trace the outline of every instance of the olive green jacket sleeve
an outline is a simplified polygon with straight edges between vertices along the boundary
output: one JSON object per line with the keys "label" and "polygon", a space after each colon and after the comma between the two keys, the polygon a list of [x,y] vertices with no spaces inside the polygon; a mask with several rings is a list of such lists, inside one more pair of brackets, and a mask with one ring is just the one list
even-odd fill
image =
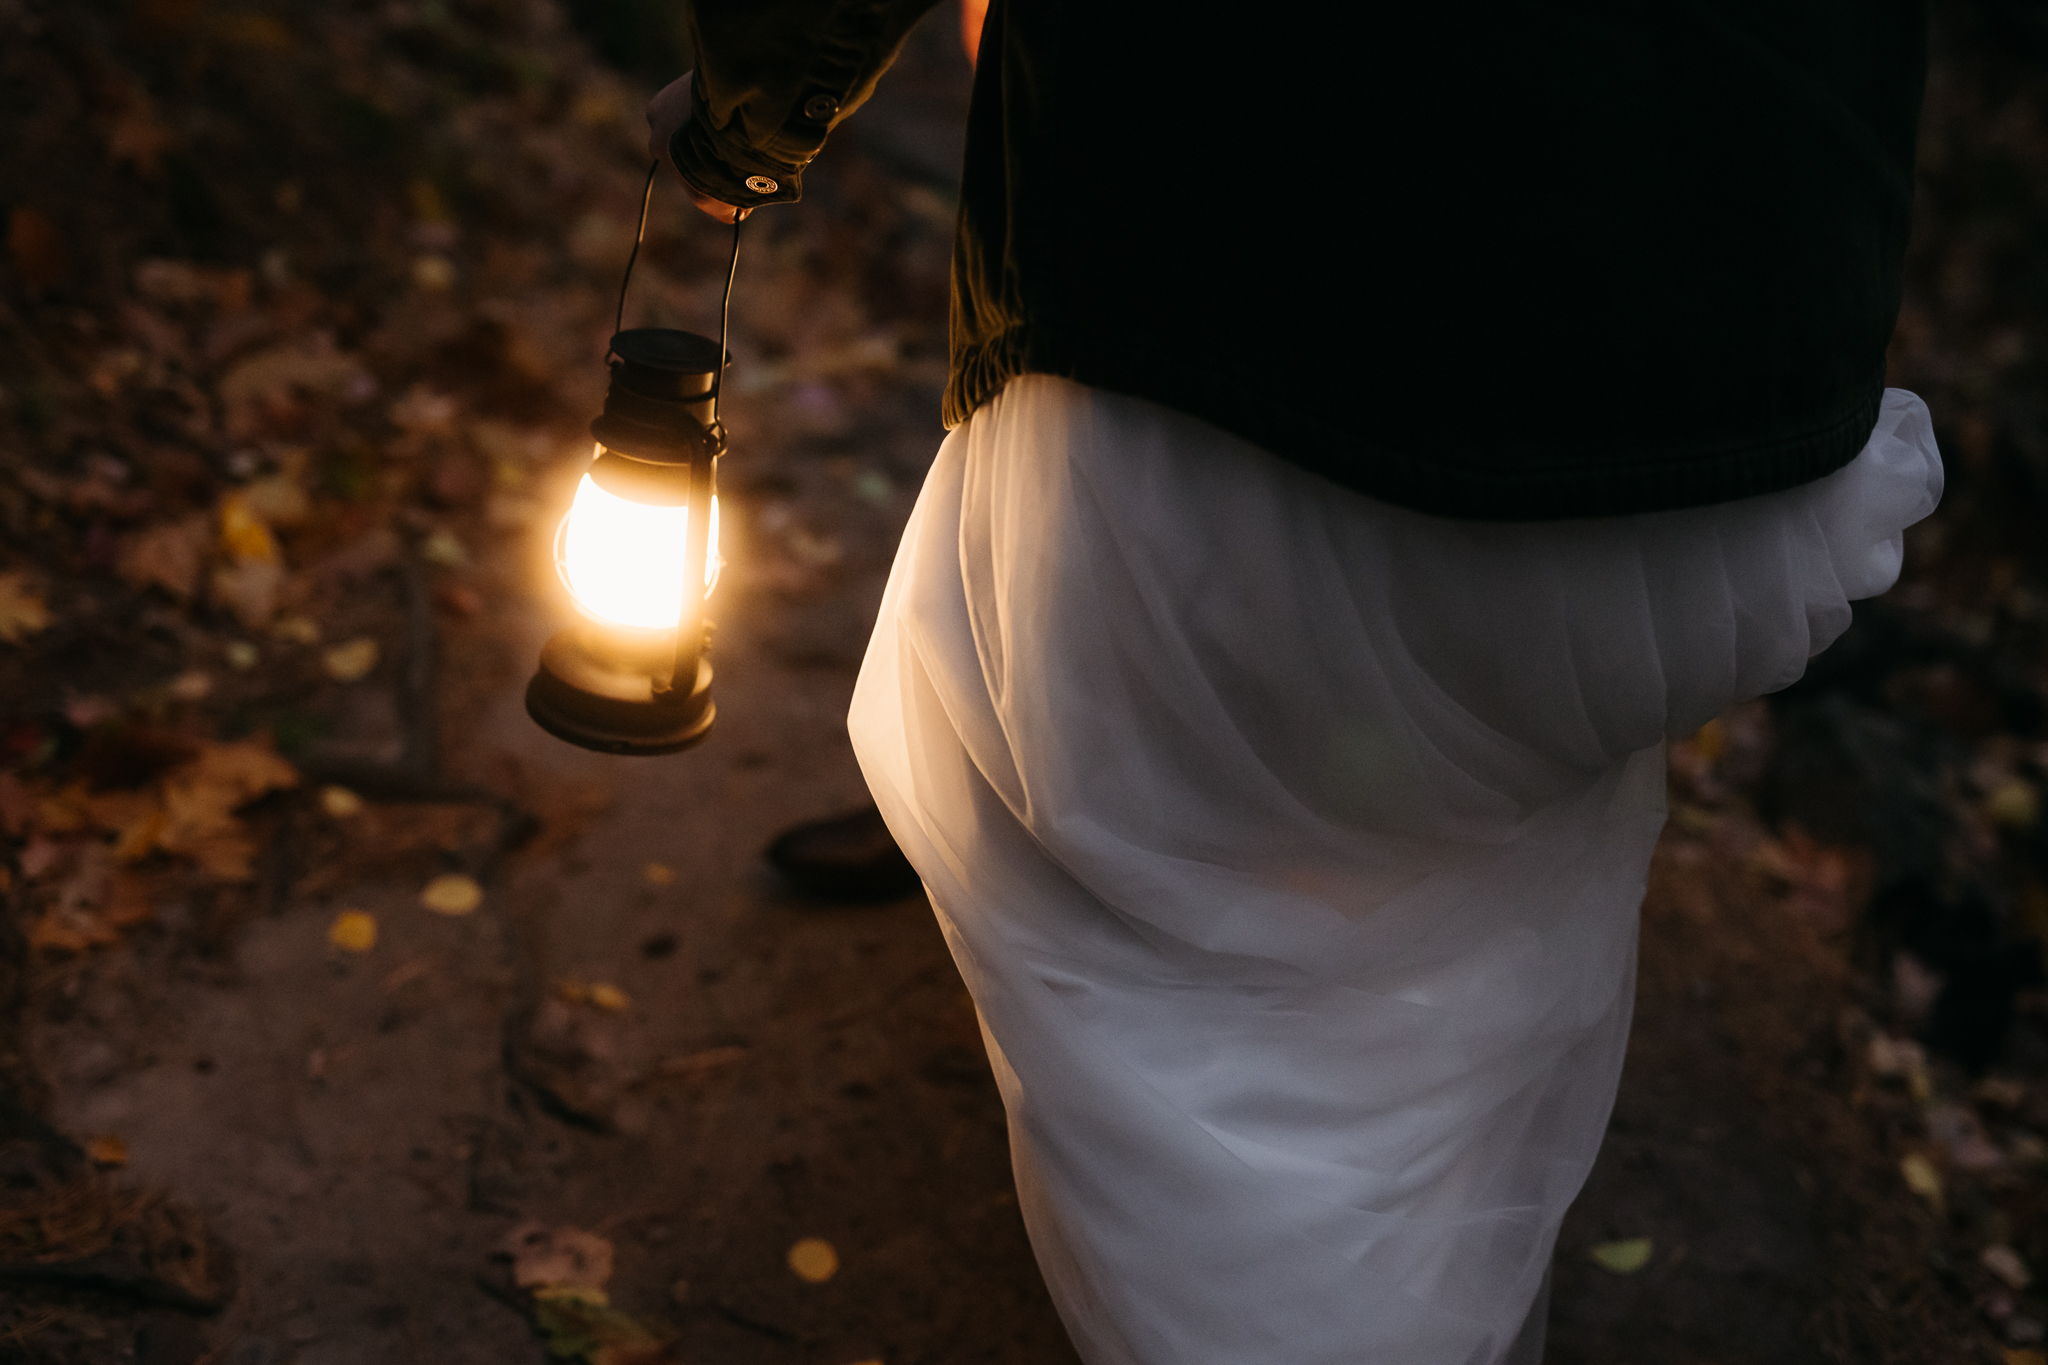
{"label": "olive green jacket sleeve", "polygon": [[830,130],[868,98],[913,25],[937,0],[693,0],[688,21],[697,56],[691,117],[671,140],[671,156],[679,172],[700,193],[741,208],[800,199],[802,171],[820,151]]}

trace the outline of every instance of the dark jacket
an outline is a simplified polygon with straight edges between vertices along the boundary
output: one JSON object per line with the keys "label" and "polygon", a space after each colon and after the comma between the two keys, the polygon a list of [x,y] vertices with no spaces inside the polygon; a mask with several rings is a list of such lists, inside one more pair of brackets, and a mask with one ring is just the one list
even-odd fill
{"label": "dark jacket", "polygon": [[[1351,488],[1425,512],[1473,518],[1548,519],[1699,505],[1796,486],[1851,460],[1874,426],[1899,295],[1925,59],[1925,0],[1495,0],[1479,3],[1272,0],[1255,6],[1200,0],[993,0],[974,87],[953,271],[952,364],[944,418],[956,425],[1018,372],[1050,372],[1179,407]],[[698,107],[672,146],[678,168],[703,192],[743,206],[792,199],[830,127],[864,99],[928,0],[697,0]]]}

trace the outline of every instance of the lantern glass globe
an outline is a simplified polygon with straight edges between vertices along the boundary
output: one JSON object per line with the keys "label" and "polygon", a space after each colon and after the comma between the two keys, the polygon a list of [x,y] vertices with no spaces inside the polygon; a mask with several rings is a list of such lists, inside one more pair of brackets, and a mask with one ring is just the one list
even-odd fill
{"label": "lantern glass globe", "polygon": [[[587,474],[582,479],[564,525],[560,551],[561,573],[579,608],[586,616],[614,625],[653,630],[674,630],[683,616],[689,507],[639,503],[602,488]],[[707,595],[718,573],[719,505],[712,498],[704,588]]]}

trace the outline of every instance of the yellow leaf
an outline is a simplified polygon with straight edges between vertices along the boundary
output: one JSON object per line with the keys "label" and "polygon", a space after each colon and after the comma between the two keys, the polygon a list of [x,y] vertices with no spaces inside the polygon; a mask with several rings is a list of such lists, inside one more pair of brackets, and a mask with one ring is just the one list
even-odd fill
{"label": "yellow leaf", "polygon": [[1650,1261],[1653,1253],[1653,1241],[1647,1237],[1602,1243],[1593,1247],[1588,1255],[1601,1268],[1618,1275],[1632,1274],[1644,1268]]}
{"label": "yellow leaf", "polygon": [[1900,1164],[1901,1174],[1910,1191],[1938,1207],[1943,1200],[1943,1182],[1940,1173],[1930,1160],[1922,1154],[1912,1153],[1903,1158]]}
{"label": "yellow leaf", "polygon": [[339,785],[331,785],[323,788],[320,794],[321,809],[330,817],[336,819],[350,819],[363,810],[363,801],[352,791]]}
{"label": "yellow leaf", "polygon": [[589,988],[589,1001],[595,1007],[610,1012],[622,1012],[630,1006],[629,997],[618,987],[605,983],[593,983]]}
{"label": "yellow leaf", "polygon": [[130,1156],[125,1142],[120,1136],[102,1135],[91,1139],[87,1146],[87,1155],[94,1164],[104,1167],[112,1167],[126,1165]]}
{"label": "yellow leaf", "polygon": [[818,1238],[805,1238],[792,1245],[787,1254],[787,1262],[791,1270],[800,1278],[810,1283],[823,1283],[833,1278],[839,1269],[839,1256],[830,1242]]}
{"label": "yellow leaf", "polygon": [[645,866],[644,875],[647,883],[656,886],[666,886],[673,883],[675,874],[672,868],[660,862],[650,862]]}
{"label": "yellow leaf", "polygon": [[42,594],[31,585],[25,572],[0,573],[0,642],[12,644],[47,628],[52,618]]}
{"label": "yellow leaf", "polygon": [[368,637],[359,637],[331,647],[324,652],[323,663],[328,676],[338,682],[352,683],[367,677],[375,668],[381,655],[377,641]]}
{"label": "yellow leaf", "polygon": [[2040,1350],[2009,1348],[2004,1351],[2004,1365],[2048,1365],[2048,1354]]}
{"label": "yellow leaf", "polygon": [[238,493],[230,493],[223,498],[219,511],[220,537],[222,548],[236,560],[275,563],[280,559],[278,547],[269,527],[248,498]]}
{"label": "yellow leaf", "polygon": [[366,912],[350,910],[339,913],[328,929],[328,939],[331,944],[348,952],[361,953],[368,952],[375,946],[378,930],[376,919]]}
{"label": "yellow leaf", "polygon": [[435,913],[451,917],[467,915],[480,905],[483,893],[477,882],[471,877],[461,874],[445,874],[432,879],[423,890],[420,899],[423,907]]}

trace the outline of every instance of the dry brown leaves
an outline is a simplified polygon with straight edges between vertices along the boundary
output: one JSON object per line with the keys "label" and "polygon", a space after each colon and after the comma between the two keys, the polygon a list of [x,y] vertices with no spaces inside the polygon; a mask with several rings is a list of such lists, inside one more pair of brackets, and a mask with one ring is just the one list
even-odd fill
{"label": "dry brown leaves", "polygon": [[10,775],[0,792],[0,815],[11,832],[28,836],[18,861],[23,877],[40,892],[41,915],[29,926],[30,942],[43,949],[77,952],[117,941],[123,931],[148,921],[154,915],[149,878],[136,865],[157,854],[196,866],[208,878],[223,882],[249,881],[258,844],[237,812],[260,796],[297,785],[297,771],[262,742],[202,744],[196,753],[143,788],[94,792],[82,780],[53,791],[42,791]]}

